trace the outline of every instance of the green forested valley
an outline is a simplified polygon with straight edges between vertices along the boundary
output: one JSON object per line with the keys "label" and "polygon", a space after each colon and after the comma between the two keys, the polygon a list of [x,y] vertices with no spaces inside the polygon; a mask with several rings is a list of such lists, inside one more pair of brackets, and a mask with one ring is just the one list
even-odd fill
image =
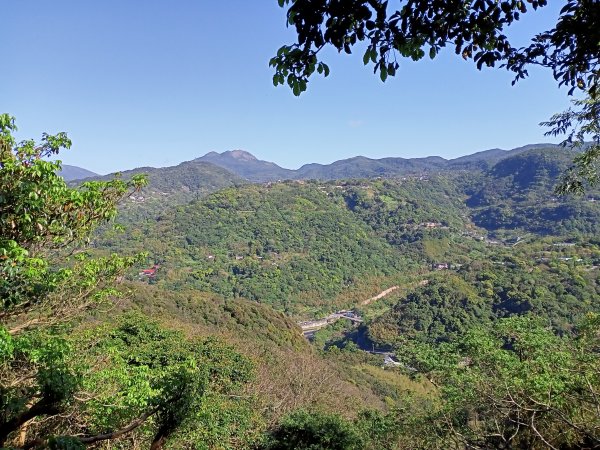
{"label": "green forested valley", "polygon": [[[2,296],[0,339],[0,446],[7,449],[162,449],[386,449],[597,448],[600,443],[599,361],[600,287],[599,192],[590,186],[584,196],[559,196],[553,188],[569,165],[569,156],[555,148],[533,147],[480,164],[482,156],[456,164],[418,162],[402,172],[375,177],[369,168],[362,177],[324,180],[302,179],[253,183],[208,162],[195,161],[164,169],[137,169],[117,177],[66,182],[56,174],[61,165],[46,158],[71,145],[65,135],[45,136],[39,145],[14,143],[12,118],[2,115],[0,292]],[[340,165],[360,174],[363,161],[357,166]],[[270,166],[260,165],[261,177]]]}
{"label": "green forested valley", "polygon": [[600,450],[600,0],[430,0],[100,1],[4,1],[1,6],[0,135],[0,450]]}

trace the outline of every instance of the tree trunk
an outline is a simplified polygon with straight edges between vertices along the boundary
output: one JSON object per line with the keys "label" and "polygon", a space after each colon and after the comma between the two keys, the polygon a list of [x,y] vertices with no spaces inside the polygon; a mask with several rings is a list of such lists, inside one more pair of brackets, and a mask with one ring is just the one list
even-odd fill
{"label": "tree trunk", "polygon": [[157,435],[155,437],[152,443],[151,442],[150,450],[162,450],[163,447],[166,440],[166,435],[159,431]]}

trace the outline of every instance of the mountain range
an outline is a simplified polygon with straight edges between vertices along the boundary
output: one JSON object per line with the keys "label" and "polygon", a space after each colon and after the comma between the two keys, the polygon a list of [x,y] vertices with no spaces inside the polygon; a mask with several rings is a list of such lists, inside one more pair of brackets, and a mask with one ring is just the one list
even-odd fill
{"label": "mountain range", "polygon": [[[211,152],[199,158],[173,166],[160,168],[142,167],[119,173],[122,178],[127,179],[136,174],[143,173],[148,175],[149,183],[141,192],[135,193],[122,205],[122,211],[129,211],[121,217],[135,222],[144,217],[156,217],[170,207],[184,205],[192,200],[197,200],[224,188],[237,187],[250,183],[261,183],[288,180],[294,181],[317,180],[321,182],[337,180],[412,177],[428,177],[438,174],[458,175],[474,182],[476,174],[485,175],[485,180],[493,180],[484,192],[471,192],[473,206],[478,202],[477,207],[484,208],[497,202],[488,200],[497,197],[498,180],[493,181],[495,176],[500,176],[506,186],[506,195],[528,187],[528,183],[536,179],[546,179],[546,191],[551,193],[559,175],[565,171],[573,156],[555,144],[535,144],[508,150],[492,149],[449,160],[436,156],[408,159],[391,157],[379,159],[373,159],[360,156],[342,160],[329,164],[307,164],[296,170],[283,168],[274,163],[257,159],[254,155],[242,150],[227,151],[222,153]],[[498,216],[498,211],[487,211],[475,222],[486,223],[491,216]],[[109,180],[117,174],[89,177],[84,180]],[[66,166],[69,170],[68,175],[75,173],[89,174],[89,171],[77,172],[72,170],[72,166]],[[543,173],[536,173],[538,168],[544,168]],[[83,180],[74,180],[70,184],[77,184]],[[529,220],[532,216],[526,215],[522,219]],[[506,219],[508,224],[513,220]]]}
{"label": "mountain range", "polygon": [[242,150],[227,151],[222,153],[211,152],[195,160],[208,162],[226,169],[251,182],[263,182],[290,179],[297,180],[308,179],[331,180],[337,179],[358,178],[387,177],[426,172],[449,170],[459,170],[486,169],[501,160],[529,150],[544,148],[558,148],[553,144],[533,144],[509,150],[493,149],[483,151],[470,155],[448,160],[438,156],[432,156],[420,158],[410,158],[390,157],[379,159],[373,159],[362,156],[358,156],[333,162],[325,165],[316,163],[306,164],[296,170],[283,168],[274,163],[260,160],[249,153]]}
{"label": "mountain range", "polygon": [[172,172],[178,168],[189,169],[189,164],[196,163],[204,163],[206,169],[210,165],[217,166],[228,171],[237,176],[251,182],[265,182],[283,180],[304,180],[309,179],[328,180],[354,178],[391,177],[412,174],[453,170],[486,170],[501,160],[530,150],[546,148],[560,148],[554,144],[533,144],[509,150],[492,149],[449,160],[438,156],[432,156],[420,158],[410,158],[390,157],[378,159],[373,159],[362,156],[358,156],[333,162],[329,164],[320,164],[314,163],[306,164],[296,170],[281,167],[275,163],[258,159],[250,153],[243,150],[233,150],[220,153],[210,152],[203,156],[177,166],[164,168],[142,168],[127,172],[144,172],[162,176],[158,171],[165,171],[165,176],[173,176]]}

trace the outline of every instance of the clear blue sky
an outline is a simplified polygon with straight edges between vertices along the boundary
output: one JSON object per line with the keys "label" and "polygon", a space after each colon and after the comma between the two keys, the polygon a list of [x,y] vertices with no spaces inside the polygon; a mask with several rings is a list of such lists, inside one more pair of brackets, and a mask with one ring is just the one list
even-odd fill
{"label": "clear blue sky", "polygon": [[[20,138],[39,137],[42,132],[68,131],[75,147],[62,155],[62,161],[101,173],[137,167],[172,165],[215,151],[242,149],[291,169],[309,162],[325,163],[361,154],[369,157],[438,155],[448,158],[490,148],[511,148],[530,143],[548,142],[537,123],[568,106],[566,90],[559,90],[549,71],[531,69],[531,77],[511,87],[512,75],[500,69],[477,71],[473,64],[460,60],[449,48],[436,61],[402,62],[398,75],[384,84],[362,65],[362,54],[347,56],[332,52],[325,55],[333,73],[326,79],[315,77],[302,97],[296,99],[287,87],[273,87],[268,61],[280,45],[293,41],[292,30],[286,29],[284,11],[277,6],[277,0],[147,0],[143,1],[22,0],[3,3],[0,33],[3,50],[0,78],[0,111],[16,115]],[[525,37],[554,25],[562,1],[556,0],[541,12],[529,13],[511,34],[524,45]]]}

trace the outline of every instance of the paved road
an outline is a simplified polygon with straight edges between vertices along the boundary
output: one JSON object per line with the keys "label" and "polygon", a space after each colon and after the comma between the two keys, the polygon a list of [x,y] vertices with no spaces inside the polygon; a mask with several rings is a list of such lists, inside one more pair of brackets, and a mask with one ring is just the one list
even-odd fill
{"label": "paved road", "polygon": [[378,300],[382,298],[399,288],[399,286],[392,286],[375,296],[365,300],[360,303],[362,305],[367,305],[374,301]]}

